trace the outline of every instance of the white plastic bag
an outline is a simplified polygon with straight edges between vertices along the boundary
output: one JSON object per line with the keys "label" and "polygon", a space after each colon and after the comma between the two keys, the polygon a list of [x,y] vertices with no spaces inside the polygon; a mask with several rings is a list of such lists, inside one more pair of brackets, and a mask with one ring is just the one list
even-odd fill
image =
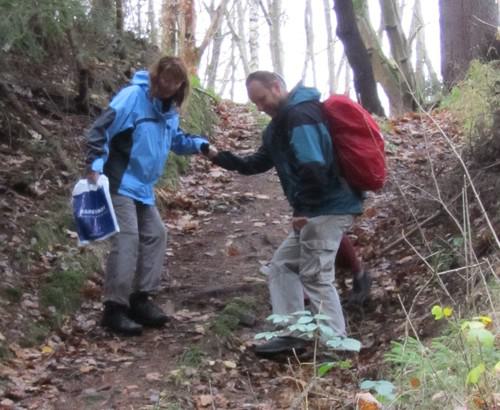
{"label": "white plastic bag", "polygon": [[96,184],[92,184],[86,179],[80,179],[76,184],[73,190],[72,197],[72,206],[78,234],[79,244],[84,245],[92,241],[103,240],[118,232],[119,228],[109,192],[109,183],[108,178],[104,175],[100,175]]}

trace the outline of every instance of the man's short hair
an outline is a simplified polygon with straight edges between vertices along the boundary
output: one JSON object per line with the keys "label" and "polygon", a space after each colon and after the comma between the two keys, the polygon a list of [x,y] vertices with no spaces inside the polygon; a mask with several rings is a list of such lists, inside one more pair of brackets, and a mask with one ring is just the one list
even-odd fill
{"label": "man's short hair", "polygon": [[259,81],[267,88],[271,87],[275,82],[278,82],[280,86],[283,90],[286,90],[286,83],[283,77],[279,74],[275,72],[266,71],[260,70],[262,71],[257,71],[253,72],[247,77],[246,81],[246,85],[248,88],[249,83],[253,81]]}

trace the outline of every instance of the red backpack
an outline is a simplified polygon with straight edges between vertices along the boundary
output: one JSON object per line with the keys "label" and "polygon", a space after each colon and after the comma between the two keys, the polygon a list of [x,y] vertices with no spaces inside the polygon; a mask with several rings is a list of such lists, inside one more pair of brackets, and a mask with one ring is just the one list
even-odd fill
{"label": "red backpack", "polygon": [[378,125],[367,111],[360,105],[343,95],[332,95],[322,103],[323,112],[328,122],[329,130],[339,161],[342,174],[352,188],[362,191],[376,191],[383,187],[386,176],[386,170],[384,150],[384,141]]}

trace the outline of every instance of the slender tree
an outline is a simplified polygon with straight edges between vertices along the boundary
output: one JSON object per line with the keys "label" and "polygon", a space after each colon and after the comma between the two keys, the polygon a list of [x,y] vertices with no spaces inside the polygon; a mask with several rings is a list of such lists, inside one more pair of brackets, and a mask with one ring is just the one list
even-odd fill
{"label": "slender tree", "polygon": [[410,56],[411,52],[405,35],[401,25],[401,21],[396,0],[380,0],[380,4],[385,24],[385,28],[389,41],[392,56],[398,66],[400,83],[400,89],[402,93],[403,103],[408,110],[413,110],[414,106],[415,77],[413,69],[411,65]]}
{"label": "slender tree", "polygon": [[259,27],[259,16],[258,12],[259,8],[259,0],[249,0],[249,60],[249,70],[252,72],[258,69],[259,65],[258,47]]}
{"label": "slender tree", "polygon": [[412,94],[404,90],[408,90],[407,83],[402,75],[401,70],[393,59],[388,58],[385,54],[378,36],[370,21],[367,2],[364,2],[357,11],[357,25],[371,60],[371,64],[375,79],[383,88],[389,100],[391,115],[400,115],[413,109],[413,99],[404,97]]}
{"label": "slender tree", "polygon": [[147,27],[148,31],[149,39],[152,44],[157,45],[158,41],[158,34],[156,21],[156,17],[154,9],[154,0],[148,0],[148,22]]}
{"label": "slender tree", "polygon": [[177,23],[176,18],[179,9],[179,5],[177,0],[163,0],[162,4],[161,21],[162,32],[161,43],[160,47],[163,53],[172,55],[177,54]]}
{"label": "slender tree", "polygon": [[412,18],[410,26],[410,33],[409,38],[415,41],[415,79],[417,92],[424,94],[427,83],[432,94],[439,89],[439,81],[430,59],[426,45],[425,36],[425,29],[420,0],[415,0],[413,8]]}
{"label": "slender tree", "polygon": [[[236,13],[232,10],[225,12],[226,20],[232,34],[232,40],[238,49],[240,57],[242,64],[242,68],[246,77],[250,73],[247,49],[247,45],[246,36],[244,25],[245,17],[245,11],[242,6],[241,2],[237,1],[235,7],[236,5]],[[233,20],[236,19],[236,27]]]}
{"label": "slender tree", "polygon": [[334,48],[333,27],[332,29],[331,11],[330,4],[329,0],[323,0],[324,6],[324,12],[326,29],[327,39],[327,51],[328,71],[328,75],[329,93],[332,94],[336,91],[335,69]]}
{"label": "slender tree", "polygon": [[124,22],[123,4],[122,0],[115,0],[116,18],[116,28],[117,32],[121,34],[123,32]]}
{"label": "slender tree", "polygon": [[363,42],[356,23],[356,19],[352,0],[334,0],[334,8],[337,18],[337,35],[343,43],[345,52],[354,74],[354,86],[360,102],[369,112],[383,116],[384,112],[377,93],[376,85],[370,60],[367,50]]}
{"label": "slender tree", "polygon": [[272,62],[274,71],[281,74],[284,74],[284,69],[283,46],[281,36],[282,9],[281,4],[281,0],[267,0],[268,10],[264,5],[262,0],[259,0],[259,3],[266,19],[266,21],[269,27],[270,35],[270,49]]}
{"label": "slender tree", "polygon": [[302,74],[302,80],[306,80],[305,79],[307,73],[308,63],[311,62],[311,66],[313,78],[313,84],[315,87],[317,86],[316,69],[314,51],[314,45],[313,22],[312,13],[311,0],[306,0],[304,24],[306,36],[306,50],[304,64]]}

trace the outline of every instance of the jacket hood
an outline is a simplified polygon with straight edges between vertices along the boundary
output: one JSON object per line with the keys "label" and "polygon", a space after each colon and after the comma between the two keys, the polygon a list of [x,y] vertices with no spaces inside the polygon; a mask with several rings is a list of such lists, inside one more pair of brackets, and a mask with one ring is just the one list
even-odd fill
{"label": "jacket hood", "polygon": [[303,86],[302,83],[298,83],[290,92],[286,105],[289,107],[308,101],[319,101],[321,94],[316,88],[308,87]]}
{"label": "jacket hood", "polygon": [[137,71],[134,75],[131,81],[132,86],[133,85],[138,85],[145,88],[149,89],[149,72],[145,70],[140,70],[142,71]]}

